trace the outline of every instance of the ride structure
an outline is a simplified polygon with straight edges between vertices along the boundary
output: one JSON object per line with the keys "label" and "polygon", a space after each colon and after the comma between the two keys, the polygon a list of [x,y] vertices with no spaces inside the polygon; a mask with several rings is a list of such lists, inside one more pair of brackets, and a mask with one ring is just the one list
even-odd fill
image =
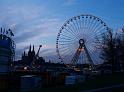
{"label": "ride structure", "polygon": [[80,70],[85,68],[83,66],[84,64],[89,65],[88,68],[89,70],[93,70],[94,69],[94,65],[97,64],[101,63],[99,56],[100,51],[98,41],[102,40],[102,36],[105,32],[109,30],[108,26],[99,18],[95,16],[87,14],[85,15],[81,15],[73,17],[66,21],[62,27],[61,27],[57,36],[56,43],[56,50],[58,54],[60,60],[67,66],[74,69],[78,68],[78,70],[80,65],[82,65],[82,67],[80,67]]}
{"label": "ride structure", "polygon": [[30,66],[33,67],[36,65],[38,58],[39,60],[39,56],[40,48],[43,46],[41,45],[40,44],[37,52],[36,55],[34,55],[33,59]]}
{"label": "ride structure", "polygon": [[15,52],[15,44],[12,38],[14,35],[11,29],[6,30],[5,28],[1,28],[0,31],[0,73],[8,73],[10,70],[10,66],[11,62],[14,60]]}

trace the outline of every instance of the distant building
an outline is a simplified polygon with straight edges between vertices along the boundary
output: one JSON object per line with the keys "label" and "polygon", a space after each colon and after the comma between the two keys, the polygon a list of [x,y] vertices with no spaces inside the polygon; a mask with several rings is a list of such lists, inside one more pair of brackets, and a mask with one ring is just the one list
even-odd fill
{"label": "distant building", "polygon": [[27,53],[24,51],[22,55],[21,60],[16,61],[12,64],[14,65],[23,66],[30,66],[33,62],[37,65],[38,65],[45,62],[45,59],[44,61],[43,57],[36,58],[36,53],[34,49],[34,45],[32,50],[31,46],[32,45],[30,45],[28,53]]}

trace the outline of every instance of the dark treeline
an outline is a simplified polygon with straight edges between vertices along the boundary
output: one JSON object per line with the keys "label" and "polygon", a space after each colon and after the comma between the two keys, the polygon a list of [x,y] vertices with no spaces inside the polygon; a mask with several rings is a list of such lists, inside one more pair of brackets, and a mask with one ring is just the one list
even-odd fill
{"label": "dark treeline", "polygon": [[122,28],[120,32],[118,31],[119,32],[115,32],[111,29],[102,35],[102,40],[100,42],[102,51],[101,54],[100,58],[111,65],[111,68],[110,68],[112,72],[113,73],[117,71],[123,71],[124,69],[124,29]]}

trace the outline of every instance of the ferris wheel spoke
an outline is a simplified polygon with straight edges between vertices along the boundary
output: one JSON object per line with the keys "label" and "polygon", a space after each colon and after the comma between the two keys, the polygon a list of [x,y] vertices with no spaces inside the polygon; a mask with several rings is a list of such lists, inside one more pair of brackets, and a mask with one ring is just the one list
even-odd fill
{"label": "ferris wheel spoke", "polygon": [[61,47],[59,48],[61,52],[62,51],[69,49],[67,50],[72,50],[68,47]]}
{"label": "ferris wheel spoke", "polygon": [[99,30],[96,30],[100,28],[104,26],[101,26],[101,23],[100,23],[96,25],[93,29],[94,32]]}
{"label": "ferris wheel spoke", "polygon": [[92,21],[93,20],[89,19],[91,17],[88,17],[87,29],[87,31],[89,31],[90,25],[90,24]]}
{"label": "ferris wheel spoke", "polygon": [[60,47],[65,48],[73,49],[72,48],[76,46],[74,44],[70,44],[68,45],[60,45]]}
{"label": "ferris wheel spoke", "polygon": [[[100,27],[97,29],[98,32],[101,32],[102,30],[105,30],[106,27]],[[106,31],[104,31],[104,33],[107,32],[107,30]],[[99,31],[98,30],[99,30]]]}
{"label": "ferris wheel spoke", "polygon": [[87,29],[88,24],[87,26],[88,20],[87,19],[88,17],[86,15],[85,22],[85,26]]}
{"label": "ferris wheel spoke", "polygon": [[[75,47],[76,46],[63,46],[59,48],[60,50],[61,51],[67,49],[71,51],[74,51]],[[70,49],[70,47],[71,47],[71,48]]]}
{"label": "ferris wheel spoke", "polygon": [[63,47],[63,45],[59,47],[59,49],[63,49],[68,48],[68,50],[70,46],[73,47],[70,45],[64,45]]}
{"label": "ferris wheel spoke", "polygon": [[84,21],[84,25],[82,26],[84,30],[83,30],[85,34],[88,30],[88,20],[86,19],[84,19],[83,23]]}
{"label": "ferris wheel spoke", "polygon": [[92,31],[95,26],[96,24],[97,26],[97,23],[96,18],[93,18],[93,22],[90,28]]}
{"label": "ferris wheel spoke", "polygon": [[94,33],[96,30],[98,26],[99,28],[99,23],[97,23],[92,29]]}
{"label": "ferris wheel spoke", "polygon": [[[77,27],[76,26],[77,29],[77,33],[79,37],[80,35],[80,30],[81,28],[80,27],[81,23],[79,21],[77,22],[78,19],[75,20],[75,24]],[[79,25],[79,23],[80,23],[80,24]]]}
{"label": "ferris wheel spoke", "polygon": [[96,28],[95,27],[94,32],[96,32],[104,28],[103,26],[100,26]]}
{"label": "ferris wheel spoke", "polygon": [[[70,33],[72,36],[75,37],[76,39],[78,39],[78,37],[77,34],[72,29],[70,29],[70,27],[69,26],[67,26],[69,28],[69,30],[67,28],[65,28],[68,32],[70,32]],[[71,30],[69,31],[69,30]]]}
{"label": "ferris wheel spoke", "polygon": [[67,45],[65,44],[69,45],[73,45],[77,43],[76,41],[72,40],[71,41],[67,40],[62,40],[62,39],[58,41],[60,44],[61,45]]}
{"label": "ferris wheel spoke", "polygon": [[[92,49],[91,48],[87,48],[89,55],[92,57]],[[90,58],[93,59],[93,58]],[[92,61],[94,61],[92,60]],[[94,62],[93,63],[94,63]]]}
{"label": "ferris wheel spoke", "polygon": [[94,60],[96,65],[97,64],[99,60],[98,59],[99,56],[95,54],[98,53],[97,52],[90,50],[93,52],[91,53],[95,53],[90,55],[94,55],[92,56],[93,62]]}
{"label": "ferris wheel spoke", "polygon": [[78,33],[78,28],[76,24],[75,23],[76,19],[73,20],[73,25],[75,26],[72,26],[76,29],[76,33]]}
{"label": "ferris wheel spoke", "polygon": [[67,48],[59,48],[61,52],[61,53],[65,53],[64,52],[69,50],[69,48],[65,47]]}
{"label": "ferris wheel spoke", "polygon": [[64,35],[60,36],[59,38],[67,40],[68,40],[72,41],[70,40],[75,41],[78,39],[73,37],[74,38],[68,38],[69,34],[68,36],[62,36]]}
{"label": "ferris wheel spoke", "polygon": [[66,38],[68,37],[60,36],[62,37],[58,37],[64,40],[73,40],[70,38]]}
{"label": "ferris wheel spoke", "polygon": [[63,56],[68,58],[69,60],[68,55],[69,57],[72,52],[68,51],[64,51],[64,53],[63,51],[61,55],[63,58]]}
{"label": "ferris wheel spoke", "polygon": [[82,22],[80,18],[79,23],[80,25],[79,26],[80,31],[82,28]]}
{"label": "ferris wheel spoke", "polygon": [[[82,22],[83,22],[82,28],[85,29],[86,29],[86,25],[85,27],[86,23],[86,19],[84,17]],[[86,31],[84,30],[83,30],[84,32]]]}
{"label": "ferris wheel spoke", "polygon": [[94,32],[94,34],[90,33],[92,39],[92,37],[94,37],[98,36],[102,36],[103,33],[100,31],[104,29],[102,28],[98,31]]}
{"label": "ferris wheel spoke", "polygon": [[91,30],[92,25],[93,25],[94,20],[95,19],[91,18],[91,21],[89,25],[88,30]]}
{"label": "ferris wheel spoke", "polygon": [[[71,52],[69,53],[67,53],[69,54],[63,57],[66,58],[69,64],[70,63],[71,65],[71,56],[72,58],[73,53]],[[68,58],[69,56],[70,58]]]}
{"label": "ferris wheel spoke", "polygon": [[86,18],[82,17],[82,27],[85,27],[85,19]]}
{"label": "ferris wheel spoke", "polygon": [[62,38],[64,35],[65,38],[74,39],[75,41],[75,38],[71,37],[70,37],[66,34],[61,34]]}
{"label": "ferris wheel spoke", "polygon": [[81,31],[80,33],[80,26],[79,22],[80,24],[79,20],[77,23],[77,18],[75,21],[77,26],[77,30],[78,30],[77,34],[80,35]]}
{"label": "ferris wheel spoke", "polygon": [[[73,29],[74,31],[73,31],[75,34],[77,38],[79,37],[79,34],[77,34],[77,29],[74,26],[72,26],[72,24],[70,23],[70,26],[67,27],[71,30]],[[71,27],[70,27],[71,26]]]}
{"label": "ferris wheel spoke", "polygon": [[68,43],[68,44],[73,42],[71,41],[67,41],[69,40],[65,41],[60,41],[58,42],[64,43]]}
{"label": "ferris wheel spoke", "polygon": [[70,48],[68,47],[72,45],[63,45],[65,46],[61,45],[60,44],[60,48],[64,48],[62,49],[66,48]]}
{"label": "ferris wheel spoke", "polygon": [[82,24],[81,20],[78,19],[78,21],[76,21],[78,25],[78,30],[79,34],[80,34],[82,27],[81,29],[81,24]]}
{"label": "ferris wheel spoke", "polygon": [[97,32],[95,36],[98,37],[99,37],[100,40],[104,34],[104,33]]}
{"label": "ferris wheel spoke", "polygon": [[85,17],[84,20],[84,27],[86,28],[87,19]]}
{"label": "ferris wheel spoke", "polygon": [[[73,54],[73,52],[71,50],[66,52],[65,52],[61,55],[70,56]],[[71,58],[72,57],[70,57],[70,58]]]}
{"label": "ferris wheel spoke", "polygon": [[96,21],[95,22],[91,29],[92,29],[93,32],[95,28],[96,27],[100,24]]}
{"label": "ferris wheel spoke", "polygon": [[[77,42],[70,42],[68,43],[59,43],[59,45],[73,45]],[[60,41],[59,41],[57,42],[62,42]]]}
{"label": "ferris wheel spoke", "polygon": [[81,26],[80,29],[84,28],[83,27],[84,22],[82,21],[84,21],[82,17],[80,21],[81,22]]}
{"label": "ferris wheel spoke", "polygon": [[86,30],[86,19],[84,19],[84,26],[83,24],[84,30],[83,30],[85,34]]}
{"label": "ferris wheel spoke", "polygon": [[83,30],[85,34],[86,34],[88,30],[86,29],[88,29],[86,25],[87,24],[86,21],[87,23],[86,18],[84,22],[85,22],[85,26],[84,24],[83,28],[84,26]]}
{"label": "ferris wheel spoke", "polygon": [[69,45],[71,46],[64,45],[66,46],[60,46],[59,49],[67,49],[65,48],[69,49],[71,49],[69,48],[73,46]]}
{"label": "ferris wheel spoke", "polygon": [[75,33],[75,31],[76,31],[78,30],[74,28],[76,27],[74,27],[75,25],[73,27],[72,23],[75,21],[71,22],[71,20],[68,26],[69,29]]}
{"label": "ferris wheel spoke", "polygon": [[68,42],[72,42],[76,40],[74,39],[70,39],[62,37],[59,38],[61,38],[60,42],[63,41]]}

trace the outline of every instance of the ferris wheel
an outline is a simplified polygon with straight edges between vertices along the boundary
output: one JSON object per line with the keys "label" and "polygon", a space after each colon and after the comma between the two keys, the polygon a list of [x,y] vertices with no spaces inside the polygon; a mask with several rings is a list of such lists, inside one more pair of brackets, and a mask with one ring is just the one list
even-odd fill
{"label": "ferris wheel", "polygon": [[60,61],[67,65],[87,64],[88,64],[92,65],[97,64],[101,62],[99,55],[100,51],[98,44],[97,45],[96,40],[98,41],[102,40],[102,34],[104,34],[109,29],[105,23],[99,18],[95,16],[91,15],[80,15],[71,18],[65,22],[63,26],[61,27],[57,36],[56,44],[56,48]]}

